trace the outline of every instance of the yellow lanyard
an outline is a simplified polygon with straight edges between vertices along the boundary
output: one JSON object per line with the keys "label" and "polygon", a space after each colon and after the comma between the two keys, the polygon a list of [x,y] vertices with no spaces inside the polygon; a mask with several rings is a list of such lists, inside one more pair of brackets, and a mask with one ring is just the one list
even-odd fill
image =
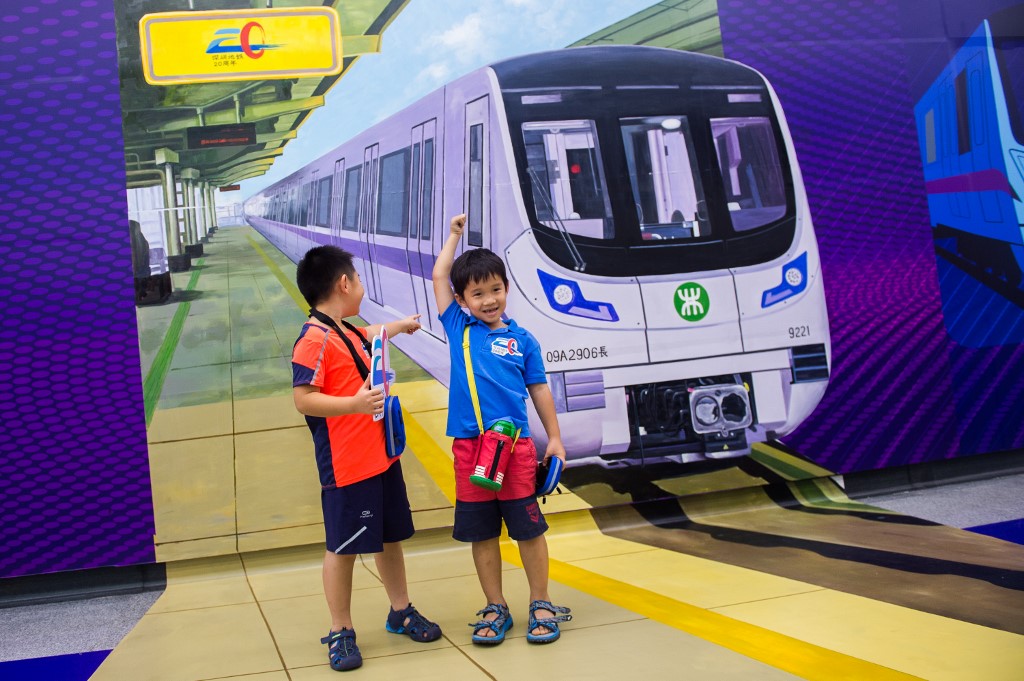
{"label": "yellow lanyard", "polygon": [[[470,328],[468,324],[464,329],[463,346],[467,378],[474,411],[480,434],[483,435],[484,429],[479,401],[476,387],[471,356],[470,341]],[[518,438],[522,429],[517,428],[516,433],[513,439],[513,447]]]}

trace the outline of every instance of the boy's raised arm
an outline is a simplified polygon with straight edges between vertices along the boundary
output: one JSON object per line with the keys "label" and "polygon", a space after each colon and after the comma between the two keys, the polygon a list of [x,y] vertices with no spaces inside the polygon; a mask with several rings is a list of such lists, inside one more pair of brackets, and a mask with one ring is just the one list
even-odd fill
{"label": "boy's raised arm", "polygon": [[454,295],[449,279],[451,268],[455,258],[455,252],[466,224],[466,214],[461,214],[453,217],[450,224],[450,233],[437,258],[433,269],[432,278],[438,312],[443,313],[450,305],[454,299]]}

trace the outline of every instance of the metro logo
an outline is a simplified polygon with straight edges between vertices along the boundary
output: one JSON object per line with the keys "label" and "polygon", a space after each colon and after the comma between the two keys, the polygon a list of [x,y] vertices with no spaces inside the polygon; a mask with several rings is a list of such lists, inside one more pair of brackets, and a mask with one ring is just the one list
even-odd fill
{"label": "metro logo", "polygon": [[[206,50],[206,54],[231,53],[242,53],[253,59],[257,59],[263,56],[264,50],[277,48],[282,46],[271,44],[253,44],[251,39],[253,30],[258,29],[262,41],[266,41],[266,34],[262,24],[251,20],[241,28],[223,28],[215,31],[215,37],[209,44]],[[237,35],[237,44],[224,44],[234,39]]]}

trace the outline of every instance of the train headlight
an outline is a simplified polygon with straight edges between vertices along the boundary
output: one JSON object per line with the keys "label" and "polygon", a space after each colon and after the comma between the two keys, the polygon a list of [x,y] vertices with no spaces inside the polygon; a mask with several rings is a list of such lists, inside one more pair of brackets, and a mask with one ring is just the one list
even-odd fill
{"label": "train headlight", "polygon": [[703,434],[714,433],[723,433],[747,427],[753,422],[748,393],[743,386],[732,384],[721,385],[707,386],[691,389],[689,398],[693,429],[697,433]]}
{"label": "train headlight", "polygon": [[808,257],[806,251],[782,267],[781,283],[773,288],[763,291],[761,304],[762,308],[767,308],[790,298],[804,291],[806,287],[807,277],[807,263]]}
{"label": "train headlight", "polygon": [[692,412],[696,422],[708,428],[712,428],[720,422],[720,414],[719,403],[711,396],[705,395],[693,402]]}
{"label": "train headlight", "polygon": [[587,300],[583,295],[577,282],[561,278],[538,269],[538,276],[549,303],[554,310],[563,313],[584,318],[602,321],[615,322],[619,320],[618,314],[610,303]]}

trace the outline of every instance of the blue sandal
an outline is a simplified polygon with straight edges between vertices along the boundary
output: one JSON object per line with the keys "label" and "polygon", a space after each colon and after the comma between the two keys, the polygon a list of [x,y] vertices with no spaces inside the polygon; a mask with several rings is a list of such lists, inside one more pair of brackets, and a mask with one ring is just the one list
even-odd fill
{"label": "blue sandal", "polygon": [[320,639],[320,643],[329,645],[328,655],[331,668],[337,671],[346,671],[358,668],[362,665],[362,658],[356,642],[356,635],[353,629],[343,628],[340,632],[329,631],[328,635]]}
{"label": "blue sandal", "polygon": [[430,621],[420,614],[411,603],[405,609],[398,611],[390,609],[386,623],[387,631],[398,634],[406,634],[416,642],[431,642],[440,638],[442,633],[439,625]]}
{"label": "blue sandal", "polygon": [[[513,621],[509,611],[507,605],[491,603],[475,614],[482,617],[494,612],[497,616],[494,620],[482,619],[476,623],[468,624],[475,629],[472,638],[473,644],[496,645],[504,641],[506,632],[513,627]],[[495,636],[484,636],[480,633],[488,629],[494,632]]]}
{"label": "blue sandal", "polygon": [[[536,600],[530,604],[529,610],[530,614],[527,636],[527,642],[541,644],[555,642],[560,636],[559,623],[571,621],[572,617],[570,609],[562,606],[555,606],[550,601]],[[538,619],[534,616],[537,610],[547,610],[557,615],[553,617]],[[537,627],[544,627],[548,629],[547,633],[536,635],[532,633]]]}

